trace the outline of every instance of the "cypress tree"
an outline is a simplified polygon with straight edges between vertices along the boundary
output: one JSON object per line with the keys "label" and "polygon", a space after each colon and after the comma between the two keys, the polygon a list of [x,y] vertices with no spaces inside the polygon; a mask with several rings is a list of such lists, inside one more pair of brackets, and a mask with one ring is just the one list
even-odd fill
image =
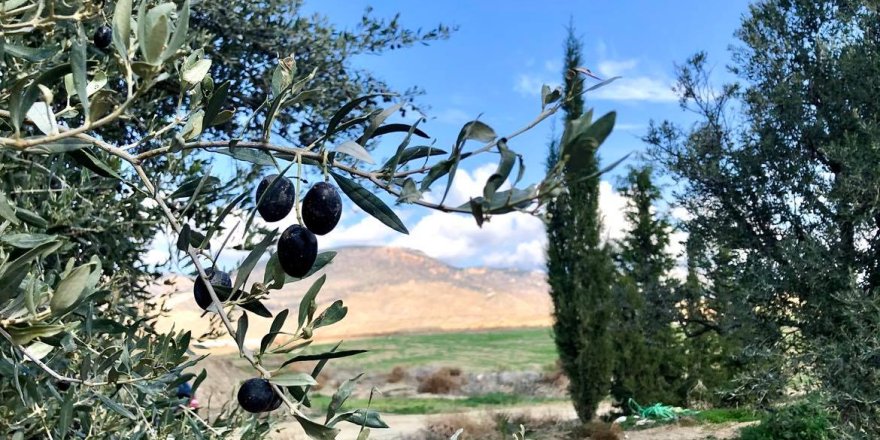
{"label": "cypress tree", "polygon": [[649,165],[631,169],[618,190],[629,199],[625,217],[630,227],[625,237],[618,243],[619,249],[616,257],[619,274],[614,290],[616,303],[614,321],[614,344],[617,357],[613,374],[612,395],[624,411],[628,411],[627,401],[631,398],[643,403],[661,402],[678,405],[684,404],[684,362],[681,342],[672,326],[677,316],[673,292],[666,280],[674,265],[674,259],[665,251],[670,241],[670,224],[667,218],[654,212],[654,206],[661,198],[660,190],[652,181],[652,170]]}
{"label": "cypress tree", "polygon": [[[550,291],[554,306],[554,335],[563,371],[570,377],[570,394],[579,417],[583,422],[592,419],[600,401],[609,393],[613,350],[608,330],[610,289],[613,278],[613,266],[608,247],[600,240],[601,222],[599,211],[599,160],[595,146],[584,156],[585,166],[575,175],[566,175],[568,190],[548,206],[548,259],[547,266]],[[564,105],[567,132],[572,129],[572,122],[582,117],[584,107],[582,82],[573,69],[581,66],[582,43],[570,24],[565,44]],[[549,150],[548,167],[552,169],[560,158],[561,141],[552,141]],[[582,176],[594,176],[586,180]]]}

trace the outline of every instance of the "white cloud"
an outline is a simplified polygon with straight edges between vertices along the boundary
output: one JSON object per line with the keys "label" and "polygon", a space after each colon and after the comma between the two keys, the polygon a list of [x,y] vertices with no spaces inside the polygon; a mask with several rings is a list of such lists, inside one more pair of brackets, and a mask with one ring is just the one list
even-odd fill
{"label": "white cloud", "polygon": [[452,125],[461,125],[476,118],[473,116],[463,110],[458,108],[448,108],[435,114],[435,118],[438,122],[445,123]]}
{"label": "white cloud", "polygon": [[[481,265],[516,267],[524,269],[540,268],[543,264],[543,249],[546,241],[543,222],[539,219],[528,214],[514,213],[494,217],[480,228],[471,216],[466,215],[432,212],[423,217],[411,229],[409,235],[397,237],[390,245],[419,250],[428,255],[456,265],[462,265],[468,261]],[[504,255],[508,258],[502,260],[498,255]],[[536,256],[536,249],[540,251]]]}
{"label": "white cloud", "polygon": [[525,242],[519,243],[516,247],[515,251],[511,253],[505,252],[495,252],[488,255],[483,259],[487,266],[499,267],[542,268],[545,266],[546,254],[546,235],[541,235],[541,237]]}
{"label": "white cloud", "polygon": [[645,124],[629,123],[615,123],[614,129],[620,131],[637,131],[645,129],[647,127]]}
{"label": "white cloud", "polygon": [[[624,59],[618,60],[606,58],[600,49],[599,54],[600,58],[595,69],[601,78],[610,78],[616,76],[622,77],[603,87],[589,93],[589,98],[612,101],[676,102],[678,98],[672,90],[673,81],[664,75],[649,75],[638,70],[639,60],[635,59]],[[528,72],[518,74],[514,82],[514,91],[524,97],[539,96],[543,83],[555,88],[561,84],[557,78],[562,67],[558,61],[544,61],[544,71],[539,71],[530,66]]]}
{"label": "white cloud", "polygon": [[602,216],[603,236],[604,240],[618,240],[624,237],[626,230],[628,226],[624,214],[627,202],[625,197],[615,190],[611,183],[605,181],[601,181],[599,189],[599,208]]}
{"label": "white cloud", "polygon": [[561,61],[557,60],[546,60],[544,63],[544,67],[546,71],[551,72],[555,74],[559,74],[562,70],[563,65]]}
{"label": "white cloud", "polygon": [[595,99],[614,101],[634,101],[657,102],[676,102],[678,99],[677,95],[672,91],[672,81],[644,76],[632,77],[623,77],[590,93],[591,97]]}
{"label": "white cloud", "polygon": [[552,78],[548,75],[544,74],[523,73],[518,75],[514,85],[513,90],[522,96],[527,97],[536,96],[540,96],[542,87],[545,84],[553,88],[557,87],[561,84],[557,80]]}
{"label": "white cloud", "polygon": [[632,70],[637,66],[639,60],[633,59],[626,60],[605,60],[600,62],[597,67],[599,74],[605,77],[612,77],[620,75]]}
{"label": "white cloud", "polygon": [[[359,209],[355,210],[356,207],[347,205],[343,211],[345,217],[355,217],[360,218],[352,224],[347,226],[342,224],[335,229],[332,233],[319,238],[319,242],[322,248],[335,248],[349,246],[383,246],[388,244],[392,238],[399,234],[371,216],[367,215]],[[399,209],[396,209],[398,215],[402,214]]]}

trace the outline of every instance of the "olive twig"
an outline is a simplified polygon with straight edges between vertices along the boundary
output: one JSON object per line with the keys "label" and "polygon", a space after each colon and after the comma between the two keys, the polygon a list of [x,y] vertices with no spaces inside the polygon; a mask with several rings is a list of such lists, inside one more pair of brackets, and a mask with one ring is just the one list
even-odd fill
{"label": "olive twig", "polygon": [[295,208],[297,220],[300,225],[303,225],[302,213],[301,211],[300,194],[302,178],[302,158],[301,154],[296,154],[297,172],[297,177],[295,185]]}

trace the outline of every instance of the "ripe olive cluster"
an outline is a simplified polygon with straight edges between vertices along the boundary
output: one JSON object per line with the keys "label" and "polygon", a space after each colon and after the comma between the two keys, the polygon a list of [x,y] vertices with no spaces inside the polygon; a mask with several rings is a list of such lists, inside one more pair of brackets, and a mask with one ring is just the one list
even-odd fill
{"label": "ripe olive cluster", "polygon": [[[277,243],[278,260],[285,273],[291,277],[302,278],[307,275],[315,263],[317,255],[317,235],[324,235],[332,231],[339,222],[342,211],[342,201],[336,189],[326,182],[319,182],[308,191],[301,204],[301,214],[304,225],[294,224],[283,231]],[[288,178],[272,174],[265,177],[257,187],[256,196],[257,211],[266,222],[277,222],[288,216],[295,206],[297,195],[295,186]],[[259,378],[253,378],[246,381],[240,389],[237,396],[240,406],[247,411],[254,413],[272,411],[280,406],[281,401],[267,380]],[[201,278],[197,278],[194,285],[194,297],[199,307],[206,311],[212,303],[207,287]],[[211,267],[205,271],[212,285],[232,288],[232,282],[229,274]],[[222,302],[228,300],[230,293],[228,289],[214,291]]]}
{"label": "ripe olive cluster", "polygon": [[[319,182],[310,189],[302,200],[301,211],[303,225],[295,224],[283,231],[277,243],[278,260],[284,272],[293,277],[302,278],[309,273],[317,257],[317,235],[324,235],[332,231],[340,220],[342,209],[341,197],[333,186],[325,182]],[[293,208],[297,196],[294,185],[288,178],[270,174],[262,180],[257,189],[257,209],[263,219],[268,222],[276,222],[287,216]]]}

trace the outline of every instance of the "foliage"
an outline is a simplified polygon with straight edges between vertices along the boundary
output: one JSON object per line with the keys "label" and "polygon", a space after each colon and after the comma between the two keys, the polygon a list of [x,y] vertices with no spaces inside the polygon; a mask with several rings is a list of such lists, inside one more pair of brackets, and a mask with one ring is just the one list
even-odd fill
{"label": "foliage", "polygon": [[676,319],[686,339],[684,343],[687,381],[685,388],[688,405],[727,405],[748,403],[752,400],[730,392],[735,386],[732,382],[736,375],[743,372],[743,344],[746,333],[741,319],[735,313],[737,289],[734,283],[730,252],[722,248],[709,255],[705,254],[711,252],[702,245],[698,236],[692,234],[685,243],[687,262],[687,277],[676,289],[676,300],[679,305]]}
{"label": "foliage", "polygon": [[[698,55],[680,68],[678,88],[683,106],[700,114],[697,124],[685,130],[670,123],[655,124],[647,137],[657,158],[681,184],[678,200],[693,217],[684,224],[691,235],[700,239],[709,255],[728,251],[733,298],[730,321],[749,343],[742,351],[745,370],[736,392],[768,402],[792,387],[821,387],[840,414],[840,422],[852,436],[875,437],[880,434],[878,399],[880,363],[876,362],[880,341],[877,312],[880,307],[880,229],[877,190],[880,186],[878,82],[866,79],[880,76],[878,10],[872,3],[852,0],[806,1],[770,0],[753,4],[738,33],[743,45],[735,52],[733,71],[743,82],[716,88],[710,82],[705,54]],[[794,380],[805,374],[815,379],[810,381]]]}
{"label": "foliage", "polygon": [[[497,190],[507,181],[518,156],[509,146],[519,132],[501,139],[488,124],[477,120],[465,124],[447,157],[437,160],[433,151],[406,148],[412,136],[429,137],[414,125],[385,123],[405,102],[375,111],[381,85],[371,77],[338,71],[352,53],[373,52],[445,36],[445,28],[418,34],[401,28],[396,19],[386,22],[366,17],[358,34],[337,33],[319,17],[301,21],[295,17],[300,2],[165,3],[125,0],[110,2],[35,0],[10,0],[0,3],[0,162],[4,172],[0,208],[0,431],[9,438],[114,436],[137,438],[263,437],[270,429],[271,418],[247,416],[233,404],[208,417],[195,413],[173,392],[179,383],[193,381],[193,393],[209,377],[185,372],[201,360],[190,351],[191,334],[158,331],[153,323],[161,311],[145,291],[151,274],[142,262],[150,240],[159,229],[173,235],[177,254],[203,285],[212,301],[205,317],[218,323],[214,336],[231,338],[255,377],[267,379],[286,410],[314,438],[335,438],[341,421],[377,428],[385,426],[377,412],[364,408],[340,411],[360,376],[344,383],[328,405],[323,422],[308,417],[300,410],[327,361],[361,353],[337,347],[303,356],[315,332],[344,318],[348,310],[340,301],[317,311],[317,298],[325,277],[311,285],[291,320],[291,310],[268,310],[262,301],[273,291],[300,279],[285,273],[283,257],[271,249],[280,231],[257,219],[249,201],[255,177],[273,170],[295,181],[295,214],[300,224],[300,196],[311,176],[332,177],[351,202],[403,234],[407,227],[377,193],[442,211],[472,214],[479,224],[494,215],[515,211],[539,213],[573,173],[589,174],[580,166],[585,151],[576,144],[543,180],[529,187]],[[455,207],[422,199],[442,177],[448,191],[462,160],[495,150],[501,154],[498,169],[471,203]],[[234,270],[234,283],[212,285],[209,281],[227,247],[247,253]],[[385,165],[375,166],[369,150],[382,136],[403,131],[406,135]],[[248,335],[248,313],[275,318],[270,334]],[[541,112],[528,128],[548,118],[561,107],[556,90],[542,97]],[[111,28],[111,44],[92,44],[85,35],[105,23]],[[320,360],[311,374],[290,371],[290,363]],[[247,282],[258,261],[269,255],[264,279]],[[267,353],[284,354],[282,365],[270,370],[263,362]],[[234,164],[222,171],[212,171],[211,164],[221,154]],[[311,273],[332,262],[332,251],[319,254]],[[236,217],[242,232],[232,233],[226,221]],[[244,346],[255,335],[262,342],[258,351]],[[283,54],[291,46],[304,53]],[[334,148],[336,138],[350,139]]]}
{"label": "foliage", "polygon": [[[570,380],[570,393],[579,417],[584,422],[592,420],[599,403],[608,393],[612,364],[612,346],[609,331],[611,286],[613,270],[609,249],[600,240],[601,221],[598,210],[599,194],[599,163],[597,149],[610,131],[614,121],[614,113],[610,113],[596,120],[592,121],[592,111],[583,114],[583,84],[577,73],[581,60],[582,43],[575,34],[574,28],[570,26],[565,46],[565,111],[566,124],[562,139],[551,141],[548,168],[552,170],[566,168],[567,190],[547,206],[548,259],[547,264],[548,280],[554,307],[554,336],[562,367]],[[581,150],[577,163],[579,170],[561,165],[573,151]]]}
{"label": "foliage", "polygon": [[695,417],[697,420],[712,424],[720,424],[736,422],[746,422],[760,420],[764,414],[748,407],[740,407],[738,408],[715,408],[700,411]]}
{"label": "foliage", "polygon": [[654,212],[657,203],[661,198],[660,190],[652,181],[653,170],[648,165],[638,168],[631,168],[618,190],[627,198],[627,208],[624,216],[630,226],[624,238],[619,241],[615,257],[619,269],[614,289],[615,296],[614,319],[611,326],[616,356],[611,391],[617,406],[628,414],[630,409],[627,403],[632,398],[639,402],[652,403],[661,402],[668,405],[681,406],[685,404],[685,373],[684,369],[685,355],[683,344],[673,328],[677,306],[671,285],[667,280],[675,262],[666,250],[669,244],[670,223],[665,217]]}
{"label": "foliage", "polygon": [[815,398],[807,398],[800,401],[788,404],[772,412],[761,420],[760,424],[743,428],[740,434],[740,440],[772,440],[787,439],[810,440],[823,440],[834,438],[832,434],[833,417],[821,401]]}

